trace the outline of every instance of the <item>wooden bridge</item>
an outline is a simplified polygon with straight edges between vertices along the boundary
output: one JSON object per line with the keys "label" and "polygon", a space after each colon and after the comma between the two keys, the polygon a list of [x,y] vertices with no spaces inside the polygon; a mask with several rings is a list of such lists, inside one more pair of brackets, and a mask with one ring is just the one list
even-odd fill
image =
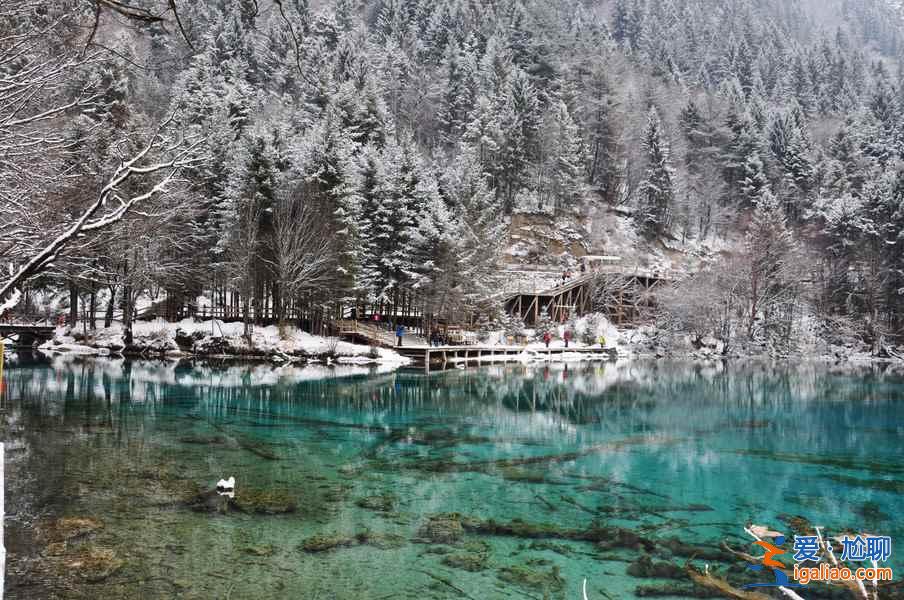
{"label": "wooden bridge", "polygon": [[[508,313],[519,317],[527,324],[534,324],[543,316],[547,316],[555,322],[561,323],[571,318],[591,312],[601,304],[603,309],[616,324],[637,320],[645,309],[653,305],[652,291],[660,285],[678,278],[678,273],[624,267],[620,265],[607,265],[566,280],[559,284],[544,289],[536,277],[527,281],[522,280],[504,293],[504,306]],[[546,271],[547,281],[559,277],[558,273]],[[523,271],[519,273],[536,274],[540,271]]]}
{"label": "wooden bridge", "polygon": [[584,347],[529,349],[525,346],[476,346],[404,347],[394,349],[401,355],[411,359],[412,367],[425,369],[428,373],[432,369],[445,369],[458,366],[478,365],[485,363],[510,361],[527,353],[537,359],[560,357],[565,354],[593,355],[597,358],[605,360],[616,360],[618,351],[610,348]]}
{"label": "wooden bridge", "polygon": [[10,339],[16,335],[16,341],[14,345],[23,346],[33,346],[40,342],[51,340],[55,329],[52,325],[40,324],[30,324],[0,323],[0,340]]}
{"label": "wooden bridge", "polygon": [[[339,320],[332,323],[337,335],[350,341],[374,346],[395,347],[397,340],[392,330],[370,322],[350,320]],[[414,346],[428,346],[427,340],[421,337],[407,333],[407,329],[402,343]]]}
{"label": "wooden bridge", "polygon": [[368,345],[390,347],[396,343],[395,339],[391,332],[378,326],[369,323],[352,320],[339,320],[334,322],[338,337],[345,338],[352,342],[363,343]]}

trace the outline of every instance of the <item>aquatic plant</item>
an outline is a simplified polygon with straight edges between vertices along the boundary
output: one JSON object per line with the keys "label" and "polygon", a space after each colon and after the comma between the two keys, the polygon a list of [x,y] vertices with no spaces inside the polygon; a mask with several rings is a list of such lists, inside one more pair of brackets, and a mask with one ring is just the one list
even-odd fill
{"label": "aquatic plant", "polygon": [[90,583],[98,583],[107,579],[120,570],[125,563],[112,549],[93,546],[87,546],[79,549],[77,553],[70,556],[64,561],[65,567],[76,573],[78,577]]}
{"label": "aquatic plant", "polygon": [[565,581],[561,576],[559,566],[552,566],[549,571],[538,570],[526,565],[514,565],[500,568],[496,575],[501,581],[525,588],[541,591],[546,595],[564,598]]}
{"label": "aquatic plant", "polygon": [[363,497],[356,500],[355,504],[360,507],[370,510],[381,512],[390,512],[394,510],[399,498],[396,495],[389,493]]}
{"label": "aquatic plant", "polygon": [[55,541],[69,541],[89,534],[103,528],[104,524],[100,520],[90,517],[64,517],[44,526],[43,530],[48,539]]}
{"label": "aquatic plant", "polygon": [[418,536],[423,539],[433,543],[445,544],[457,542],[463,537],[464,533],[461,516],[456,513],[445,513],[443,514],[431,515],[418,531]]}
{"label": "aquatic plant", "polygon": [[301,549],[306,552],[313,553],[332,551],[338,548],[357,545],[358,541],[355,537],[351,536],[336,534],[319,534],[306,539],[301,545]]}
{"label": "aquatic plant", "polygon": [[309,537],[300,545],[300,549],[309,553],[329,552],[337,549],[362,545],[370,545],[384,550],[398,548],[406,544],[406,539],[396,534],[380,533],[374,533],[369,530],[364,530],[353,535],[330,533],[319,534]]}
{"label": "aquatic plant", "polygon": [[445,555],[441,562],[447,566],[471,572],[477,572],[485,570],[488,566],[488,555],[484,553],[472,553],[458,553]]}
{"label": "aquatic plant", "polygon": [[686,574],[685,570],[678,566],[667,562],[654,562],[649,556],[645,555],[638,558],[638,560],[628,566],[626,573],[632,577],[643,578],[672,579],[686,579]]}
{"label": "aquatic plant", "polygon": [[277,489],[259,489],[242,487],[235,497],[234,504],[241,512],[269,515],[292,513],[297,510],[297,503],[294,497],[287,490]]}
{"label": "aquatic plant", "polygon": [[254,545],[243,548],[243,552],[250,555],[260,557],[268,557],[273,556],[276,552],[276,548],[271,544],[264,544],[262,545]]}

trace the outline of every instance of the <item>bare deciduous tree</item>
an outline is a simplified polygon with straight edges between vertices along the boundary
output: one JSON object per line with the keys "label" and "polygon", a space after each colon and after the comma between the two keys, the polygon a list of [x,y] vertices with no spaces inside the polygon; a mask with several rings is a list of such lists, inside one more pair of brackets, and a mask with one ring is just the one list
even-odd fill
{"label": "bare deciduous tree", "polygon": [[742,266],[746,285],[744,287],[746,324],[748,337],[753,337],[757,320],[761,318],[765,321],[775,314],[780,304],[789,299],[794,287],[792,283],[792,255],[795,249],[795,243],[784,212],[779,201],[769,192],[763,195],[754,211],[752,220],[747,234],[746,249]]}
{"label": "bare deciduous tree", "polygon": [[[78,150],[70,134],[81,127],[80,116],[100,107],[103,88],[90,77],[90,69],[100,58],[76,48],[83,11],[77,6],[51,6],[37,0],[0,4],[0,117],[0,235],[15,242],[0,246],[4,274],[0,280],[0,316],[18,303],[25,282],[48,269],[72,244],[85,235],[111,227],[137,206],[165,193],[178,178],[181,169],[197,164],[197,145],[187,141],[169,121],[151,133],[147,142],[137,150],[122,150],[120,159],[88,202],[68,197],[65,208],[50,201],[55,190],[72,177],[71,160]],[[118,146],[127,149],[129,140],[121,140]]]}
{"label": "bare deciduous tree", "polygon": [[[117,166],[96,198],[71,221],[65,224],[62,231],[29,256],[21,256],[22,260],[17,269],[11,265],[11,273],[0,285],[0,315],[17,304],[21,295],[21,286],[27,280],[45,271],[70,244],[80,236],[108,228],[118,222],[136,206],[166,192],[168,187],[178,180],[178,175],[181,169],[192,166],[197,162],[196,145],[187,143],[180,137],[174,141],[161,135],[158,130],[143,149]],[[134,179],[141,179],[143,183],[138,183],[139,192],[132,194],[123,194],[124,185]]]}
{"label": "bare deciduous tree", "polygon": [[330,267],[332,260],[331,243],[323,230],[317,226],[317,212],[308,205],[300,191],[283,193],[277,200],[273,216],[273,231],[270,243],[271,255],[266,261],[271,267],[279,293],[278,313],[280,332],[284,332],[289,304],[301,294],[317,289],[329,282],[332,275]]}
{"label": "bare deciduous tree", "polygon": [[244,335],[250,345],[252,330],[252,307],[251,302],[254,297],[259,274],[257,266],[261,256],[261,242],[262,234],[260,225],[263,212],[263,208],[260,202],[253,200],[245,200],[234,210],[237,221],[233,236],[226,247],[226,259],[224,263],[228,280],[240,296],[242,317],[244,325]]}
{"label": "bare deciduous tree", "polygon": [[799,299],[800,262],[797,258],[796,247],[781,206],[771,194],[767,194],[761,200],[755,211],[747,233],[744,250],[711,266],[676,284],[659,294],[659,302],[672,329],[690,333],[698,337],[713,333],[729,344],[741,330],[749,340],[766,338],[775,341],[782,332],[785,338],[790,334],[789,328],[781,325],[790,323],[790,315]]}

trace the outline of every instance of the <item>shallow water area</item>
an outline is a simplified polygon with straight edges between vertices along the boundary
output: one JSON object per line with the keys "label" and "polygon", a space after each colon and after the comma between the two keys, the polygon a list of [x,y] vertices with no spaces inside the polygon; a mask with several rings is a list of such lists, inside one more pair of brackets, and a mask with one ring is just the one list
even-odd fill
{"label": "shallow water area", "polygon": [[[708,566],[736,585],[752,580],[744,561],[724,548],[757,554],[743,526],[760,523],[790,536],[818,525],[831,535],[862,532],[892,536],[891,567],[904,569],[904,519],[904,376],[884,367],[836,370],[817,365],[695,365],[668,362],[524,366],[504,365],[426,374],[416,371],[379,371],[363,366],[297,368],[256,365],[19,357],[8,360],[3,376],[1,436],[6,443],[7,549],[6,598],[256,598],[475,598],[579,598],[586,578],[588,598],[687,597],[707,590],[691,582],[685,566]],[[213,489],[219,478],[236,477],[235,498],[220,496]],[[804,598],[830,597],[830,592],[813,587]],[[900,597],[894,585],[879,597]]]}

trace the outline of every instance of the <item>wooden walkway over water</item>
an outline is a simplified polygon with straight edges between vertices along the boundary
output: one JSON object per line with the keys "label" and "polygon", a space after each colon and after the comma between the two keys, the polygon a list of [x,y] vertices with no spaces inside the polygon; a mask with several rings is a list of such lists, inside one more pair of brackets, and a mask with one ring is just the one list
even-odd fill
{"label": "wooden walkway over water", "polygon": [[525,346],[449,346],[445,347],[417,346],[403,347],[393,349],[400,354],[412,360],[412,366],[429,371],[433,368],[442,369],[458,365],[466,366],[511,360],[525,353],[531,354],[538,358],[549,357],[563,358],[565,354],[593,355],[595,359],[616,360],[618,351],[610,348],[586,347],[529,348]]}
{"label": "wooden walkway over water", "polygon": [[32,346],[39,342],[46,341],[52,339],[55,328],[51,325],[37,324],[0,323],[0,340],[9,339],[16,335],[16,345],[21,346]]}

